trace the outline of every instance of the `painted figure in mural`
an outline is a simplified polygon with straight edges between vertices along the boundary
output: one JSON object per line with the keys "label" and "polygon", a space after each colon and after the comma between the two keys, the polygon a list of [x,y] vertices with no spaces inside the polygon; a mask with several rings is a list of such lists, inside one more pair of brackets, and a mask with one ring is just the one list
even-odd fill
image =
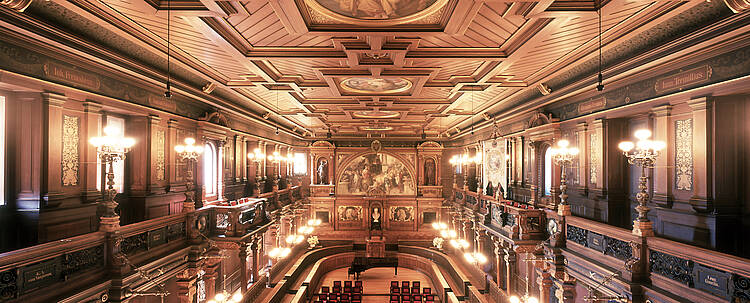
{"label": "painted figure in mural", "polygon": [[318,179],[318,184],[328,184],[328,162],[326,159],[322,158],[318,161],[317,171]]}
{"label": "painted figure in mural", "polygon": [[355,194],[380,193],[390,195],[409,194],[413,194],[415,190],[415,185],[407,168],[399,161],[393,157],[382,154],[369,154],[354,159],[346,168],[342,173],[342,177],[337,182],[342,193]]}
{"label": "painted figure in mural", "polygon": [[430,158],[425,161],[424,167],[425,165],[424,172],[425,181],[424,185],[431,186],[432,186],[436,185],[435,174],[435,160]]}
{"label": "painted figure in mural", "polygon": [[382,230],[380,208],[376,207],[374,207],[372,212],[371,229],[372,230]]}

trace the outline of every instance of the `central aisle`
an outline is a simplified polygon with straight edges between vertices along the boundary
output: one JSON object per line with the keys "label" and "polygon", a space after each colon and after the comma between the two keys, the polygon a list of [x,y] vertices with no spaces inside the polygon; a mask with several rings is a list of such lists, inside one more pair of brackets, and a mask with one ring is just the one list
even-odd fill
{"label": "central aisle", "polygon": [[[368,269],[360,275],[360,280],[363,281],[363,303],[375,303],[388,302],[389,296],[390,282],[395,280],[402,281],[420,281],[422,288],[427,287],[432,288],[432,294],[436,294],[436,290],[432,286],[430,279],[422,273],[417,271],[400,267],[398,269],[398,276],[394,275],[394,268],[376,268]],[[332,271],[323,276],[316,293],[320,292],[320,286],[332,286],[334,281],[342,281],[353,280],[353,277],[347,277],[348,268],[341,268]]]}

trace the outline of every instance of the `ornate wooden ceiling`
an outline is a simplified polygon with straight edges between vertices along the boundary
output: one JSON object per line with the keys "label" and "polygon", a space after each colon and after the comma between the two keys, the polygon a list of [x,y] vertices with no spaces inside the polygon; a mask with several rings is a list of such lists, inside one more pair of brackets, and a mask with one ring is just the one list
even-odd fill
{"label": "ornate wooden ceiling", "polygon": [[[505,100],[529,90],[538,90],[544,81],[594,56],[598,32],[597,13],[593,1],[548,0],[536,1],[454,0],[260,0],[245,1],[184,0],[172,2],[171,42],[179,60],[199,71],[206,79],[245,97],[252,106],[270,112],[270,117],[292,125],[297,132],[323,137],[329,132],[338,137],[386,136],[391,137],[448,136],[464,130],[471,124],[498,114],[497,110]],[[96,15],[141,40],[157,41],[165,46],[167,36],[166,1],[153,0],[71,0],[90,11],[98,10]],[[693,2],[612,0],[603,4],[602,12],[605,49],[614,47],[628,38],[699,3]]]}

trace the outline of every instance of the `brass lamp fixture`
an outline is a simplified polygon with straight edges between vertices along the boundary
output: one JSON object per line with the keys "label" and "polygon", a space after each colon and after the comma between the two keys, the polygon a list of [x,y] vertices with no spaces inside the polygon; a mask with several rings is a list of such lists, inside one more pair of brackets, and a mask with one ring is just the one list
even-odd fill
{"label": "brass lamp fixture", "polygon": [[634,223],[633,234],[646,237],[654,235],[653,224],[647,217],[650,208],[646,205],[649,199],[647,188],[648,177],[646,174],[646,168],[653,168],[657,157],[659,156],[660,151],[666,147],[666,143],[662,141],[654,141],[649,139],[652,134],[650,130],[644,129],[636,131],[634,135],[639,140],[635,143],[628,141],[623,141],[618,146],[627,158],[629,164],[634,165],[641,168],[641,176],[639,179],[639,192],[636,196],[638,203],[636,209],[638,212],[638,216]]}
{"label": "brass lamp fixture", "polygon": [[571,213],[570,206],[567,201],[567,179],[566,166],[571,165],[574,158],[579,153],[579,149],[575,147],[569,147],[569,140],[561,140],[556,143],[557,147],[550,148],[548,152],[552,153],[553,160],[561,167],[560,192],[560,204],[558,207],[558,214],[562,216],[570,215]]}
{"label": "brass lamp fixture", "polygon": [[101,160],[107,167],[107,187],[103,192],[104,200],[102,204],[105,208],[103,216],[101,218],[101,231],[115,231],[119,226],[119,216],[115,210],[118,204],[114,199],[117,192],[114,188],[115,183],[113,178],[115,178],[113,164],[117,161],[125,160],[125,154],[129,152],[136,141],[132,138],[127,138],[122,136],[124,131],[114,126],[108,125],[103,130],[106,136],[100,137],[92,137],[89,141],[92,145],[96,147],[98,155]]}
{"label": "brass lamp fixture", "polygon": [[195,210],[195,203],[194,198],[195,194],[194,189],[194,183],[193,168],[198,158],[203,152],[203,146],[197,145],[199,146],[194,145],[196,141],[194,138],[185,138],[184,143],[186,145],[176,145],[174,149],[180,159],[186,163],[186,190],[185,195],[186,199],[183,203],[183,212],[189,212]]}
{"label": "brass lamp fixture", "polygon": [[255,148],[252,153],[247,153],[247,158],[252,161],[255,165],[255,182],[254,195],[260,194],[260,182],[262,178],[260,174],[260,166],[266,157],[266,155],[262,152],[260,148]]}

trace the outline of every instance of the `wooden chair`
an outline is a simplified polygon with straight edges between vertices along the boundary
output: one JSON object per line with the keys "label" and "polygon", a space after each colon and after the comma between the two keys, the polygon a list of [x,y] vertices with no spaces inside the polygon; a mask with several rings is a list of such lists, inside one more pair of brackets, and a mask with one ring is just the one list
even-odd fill
{"label": "wooden chair", "polygon": [[410,282],[408,281],[402,281],[401,283],[401,287],[404,288],[404,287],[409,288],[410,286]]}
{"label": "wooden chair", "polygon": [[424,289],[423,287],[423,291],[422,293],[426,295],[432,294],[431,293],[431,288],[427,287],[425,287]]}

